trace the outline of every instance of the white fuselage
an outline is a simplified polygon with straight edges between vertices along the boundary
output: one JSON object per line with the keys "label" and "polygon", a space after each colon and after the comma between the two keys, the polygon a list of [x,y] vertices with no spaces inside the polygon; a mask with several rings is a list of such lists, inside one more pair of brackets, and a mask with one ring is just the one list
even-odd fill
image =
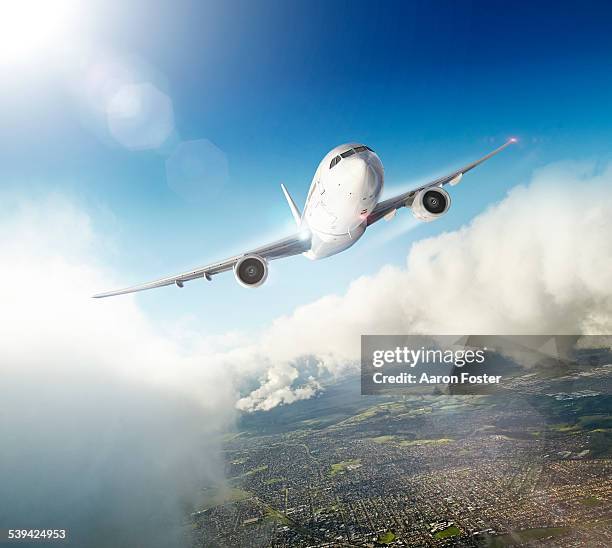
{"label": "white fuselage", "polygon": [[[378,203],[384,184],[384,171],[381,161],[375,153],[363,145],[355,143],[349,143],[334,148],[323,158],[316,171],[308,194],[302,217],[302,224],[310,231],[312,246],[304,255],[311,259],[318,259],[330,256],[340,252],[353,245],[365,233],[367,216]],[[349,150],[359,149],[351,154]],[[333,160],[340,156],[340,161]]]}

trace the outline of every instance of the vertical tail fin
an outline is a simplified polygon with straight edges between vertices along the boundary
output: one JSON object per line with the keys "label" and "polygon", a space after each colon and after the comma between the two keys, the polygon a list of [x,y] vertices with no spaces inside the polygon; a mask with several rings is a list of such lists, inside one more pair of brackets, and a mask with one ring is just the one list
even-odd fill
{"label": "vertical tail fin", "polygon": [[298,208],[289,193],[284,184],[281,183],[281,187],[290,208],[295,221],[298,227],[302,226],[301,225],[301,214]]}

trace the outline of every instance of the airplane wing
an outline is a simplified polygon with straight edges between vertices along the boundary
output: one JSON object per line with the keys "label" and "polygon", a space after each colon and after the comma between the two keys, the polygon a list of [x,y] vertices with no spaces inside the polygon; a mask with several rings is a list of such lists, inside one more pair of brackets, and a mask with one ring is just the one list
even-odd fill
{"label": "airplane wing", "polygon": [[503,150],[510,145],[516,142],[516,139],[512,138],[504,144],[478,160],[463,167],[455,171],[448,175],[441,177],[410,191],[401,194],[378,203],[367,218],[367,226],[371,225],[387,215],[402,207],[411,207],[415,196],[421,190],[432,187],[441,187],[448,183],[457,184],[464,174],[485,161]]}
{"label": "airplane wing", "polygon": [[96,294],[92,298],[100,298],[136,292],[171,285],[182,287],[184,282],[200,278],[210,280],[212,276],[232,269],[237,261],[246,255],[256,255],[267,260],[271,260],[299,254],[309,250],[311,245],[310,238],[298,233],[269,244],[259,247],[243,254],[238,255],[175,275],[163,278],[146,283],[118,290]]}

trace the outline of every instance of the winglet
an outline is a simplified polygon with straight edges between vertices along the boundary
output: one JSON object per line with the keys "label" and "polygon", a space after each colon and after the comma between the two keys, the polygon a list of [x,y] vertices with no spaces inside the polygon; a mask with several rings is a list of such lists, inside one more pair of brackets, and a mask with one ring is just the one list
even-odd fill
{"label": "winglet", "polygon": [[301,214],[295,203],[289,193],[284,184],[281,183],[281,188],[284,194],[290,208],[295,221],[298,227],[302,226],[301,225]]}

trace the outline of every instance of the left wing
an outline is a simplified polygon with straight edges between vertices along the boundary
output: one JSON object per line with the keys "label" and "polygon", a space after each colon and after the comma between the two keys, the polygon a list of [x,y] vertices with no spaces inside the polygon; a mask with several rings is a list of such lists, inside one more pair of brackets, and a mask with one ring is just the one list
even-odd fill
{"label": "left wing", "polygon": [[243,254],[238,255],[173,276],[163,278],[139,285],[133,286],[123,289],[96,294],[93,298],[101,298],[146,290],[171,285],[182,287],[184,282],[200,278],[210,280],[212,276],[232,269],[238,260],[247,255],[253,254],[267,260],[272,260],[299,254],[309,250],[311,245],[310,238],[298,233],[269,244],[259,247]]}
{"label": "left wing", "polygon": [[516,138],[512,138],[504,144],[478,160],[463,167],[447,175],[434,180],[424,185],[410,191],[401,194],[378,203],[367,218],[367,226],[371,225],[392,212],[402,207],[411,207],[415,195],[422,190],[431,187],[441,187],[448,183],[454,184],[458,183],[462,176],[467,172],[503,150],[510,145],[516,142]]}

